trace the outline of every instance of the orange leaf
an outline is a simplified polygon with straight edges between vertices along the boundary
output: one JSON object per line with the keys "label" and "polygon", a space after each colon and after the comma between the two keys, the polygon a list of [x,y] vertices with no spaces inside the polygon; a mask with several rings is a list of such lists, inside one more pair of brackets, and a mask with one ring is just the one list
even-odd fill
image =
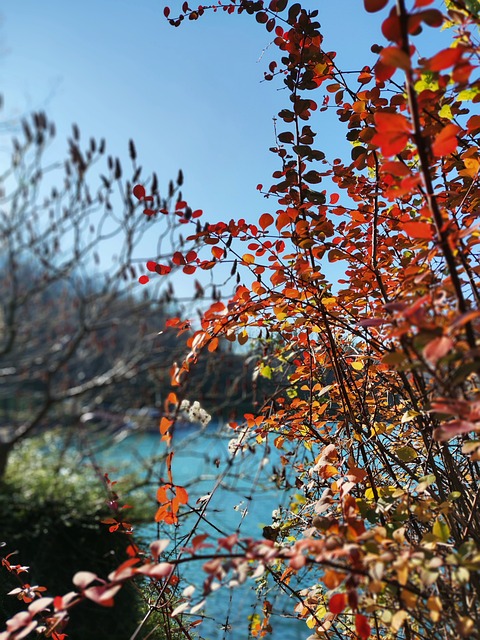
{"label": "orange leaf", "polygon": [[399,132],[410,133],[410,125],[406,117],[397,113],[381,112],[377,112],[374,117],[377,131],[382,133]]}
{"label": "orange leaf", "polygon": [[331,613],[338,614],[342,613],[345,608],[347,604],[347,597],[345,593],[340,593],[332,596],[329,601],[329,609]]}
{"label": "orange leaf", "polygon": [[289,215],[284,211],[282,211],[277,218],[276,225],[277,230],[280,230],[292,221]]}
{"label": "orange leaf", "polygon": [[458,144],[457,135],[461,130],[461,128],[454,124],[447,124],[436,137],[432,145],[432,151],[436,157],[442,157],[453,153],[456,149]]}
{"label": "orange leaf", "polygon": [[207,346],[209,352],[214,352],[218,347],[219,342],[218,338],[215,337],[209,342],[208,347]]}
{"label": "orange leaf", "polygon": [[274,220],[273,216],[267,213],[263,213],[260,217],[259,221],[260,227],[264,230],[270,226],[274,221]]}
{"label": "orange leaf", "polygon": [[176,492],[176,497],[179,503],[182,504],[186,504],[188,501],[188,493],[185,488],[180,486],[176,486],[175,488]]}
{"label": "orange leaf", "polygon": [[345,579],[346,575],[330,569],[325,572],[323,579],[323,583],[327,586],[328,589],[334,589],[338,587],[342,582]]}
{"label": "orange leaf", "polygon": [[178,399],[175,393],[174,392],[170,392],[167,397],[165,403],[167,406],[171,404],[175,405],[178,404]]}
{"label": "orange leaf", "polygon": [[421,222],[417,222],[408,222],[403,225],[403,229],[411,238],[426,239],[431,240],[433,236],[431,225],[429,223]]}
{"label": "orange leaf", "polygon": [[393,161],[384,162],[381,167],[382,172],[390,174],[397,177],[404,177],[411,174],[411,170],[408,166],[401,162]]}
{"label": "orange leaf", "polygon": [[243,262],[247,264],[253,264],[255,261],[255,257],[251,254],[245,253],[242,257]]}
{"label": "orange leaf", "polygon": [[448,48],[442,50],[436,54],[429,60],[428,64],[428,68],[432,71],[439,71],[445,69],[454,65],[460,58],[462,54],[463,49],[460,47],[456,47],[454,48]]}
{"label": "orange leaf", "polygon": [[212,254],[216,259],[220,259],[224,257],[225,251],[221,247],[213,246],[211,250]]}
{"label": "orange leaf", "polygon": [[162,417],[160,423],[159,427],[161,435],[165,435],[174,422],[165,417]]}

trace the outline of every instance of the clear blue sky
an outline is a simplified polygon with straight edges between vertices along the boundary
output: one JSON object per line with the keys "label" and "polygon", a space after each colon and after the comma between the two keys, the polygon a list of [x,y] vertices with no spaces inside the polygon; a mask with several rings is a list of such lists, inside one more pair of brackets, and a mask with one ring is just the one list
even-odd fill
{"label": "clear blue sky", "polygon": [[[275,205],[256,192],[257,183],[270,184],[272,171],[278,168],[276,157],[267,149],[274,144],[272,117],[289,102],[280,80],[276,83],[261,82],[268,62],[277,55],[274,45],[268,48],[271,37],[252,17],[210,13],[197,22],[186,22],[178,29],[169,26],[163,15],[164,2],[153,0],[3,0],[0,9],[0,47],[4,52],[0,59],[0,80],[5,103],[4,117],[43,107],[56,124],[58,133],[54,150],[58,158],[64,158],[72,121],[79,124],[83,138],[106,137],[108,153],[126,159],[128,139],[133,137],[144,172],[157,171],[161,187],[182,168],[185,175],[184,195],[193,208],[203,208],[209,221],[239,216],[252,220]],[[376,60],[369,48],[373,42],[385,43],[379,29],[386,12],[365,14],[362,0],[305,0],[305,6],[319,7],[325,49],[338,51],[337,59],[343,69],[357,69]],[[321,113],[312,126],[319,132],[319,146],[334,157],[348,153],[349,147],[331,109],[328,119]],[[172,1],[172,15],[182,3]]]}

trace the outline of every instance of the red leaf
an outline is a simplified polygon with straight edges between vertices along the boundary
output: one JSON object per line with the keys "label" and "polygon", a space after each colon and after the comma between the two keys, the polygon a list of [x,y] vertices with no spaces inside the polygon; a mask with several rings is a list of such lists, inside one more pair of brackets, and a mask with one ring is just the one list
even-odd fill
{"label": "red leaf", "polygon": [[145,564],[137,568],[137,573],[151,577],[156,578],[160,578],[169,576],[174,569],[174,565],[166,562],[162,562],[157,564],[151,563]]}
{"label": "red leaf", "polygon": [[445,69],[454,65],[460,58],[462,54],[463,49],[460,47],[456,47],[454,48],[450,48],[444,49],[439,52],[430,59],[428,63],[428,68],[433,71],[439,71]]}
{"label": "red leaf", "polygon": [[395,67],[382,63],[381,60],[378,60],[375,66],[375,74],[377,82],[384,82],[392,77],[395,72]]}
{"label": "red leaf", "polygon": [[368,12],[373,13],[379,11],[385,7],[388,4],[388,0],[364,0],[365,10]]}
{"label": "red leaf", "polygon": [[33,615],[35,615],[45,610],[53,601],[53,597],[41,597],[31,603],[28,607],[28,611]]}
{"label": "red leaf", "polygon": [[180,252],[179,252],[178,251],[174,253],[172,258],[172,262],[177,265],[185,265],[185,260],[183,256]]}
{"label": "red leaf", "polygon": [[450,154],[454,152],[458,145],[457,135],[461,130],[460,126],[453,124],[447,124],[436,137],[432,145],[432,151],[436,157],[442,157]]}
{"label": "red leaf", "polygon": [[338,614],[342,613],[345,608],[347,604],[347,597],[345,593],[339,593],[332,596],[329,601],[329,609],[331,613]]}
{"label": "red leaf", "polygon": [[390,15],[382,24],[382,33],[386,39],[391,41],[400,43],[402,39],[401,27],[399,19],[396,15]]}
{"label": "red leaf", "polygon": [[386,47],[381,51],[380,60],[386,65],[405,70],[409,70],[411,67],[411,61],[409,56],[403,50],[398,47],[394,46]]}
{"label": "red leaf", "polygon": [[366,617],[361,614],[356,614],[355,619],[355,628],[358,635],[362,640],[365,640],[370,637],[371,632],[371,628]]}
{"label": "red leaf", "polygon": [[170,543],[170,541],[166,539],[161,539],[155,541],[150,544],[150,548],[152,555],[157,563],[159,557]]}
{"label": "red leaf", "polygon": [[478,129],[480,129],[480,115],[472,115],[467,122],[467,131],[470,133],[477,130]]}
{"label": "red leaf", "polygon": [[186,274],[190,275],[196,272],[196,266],[192,265],[185,265],[187,266],[183,267],[183,272]]}
{"label": "red leaf", "polygon": [[161,275],[166,275],[171,272],[171,267],[170,267],[167,265],[162,265],[158,264],[155,269],[155,271]]}
{"label": "red leaf", "polygon": [[394,155],[400,153],[405,147],[408,141],[410,134],[410,126],[408,121],[405,116],[396,113],[378,112],[374,116],[377,133],[372,137],[371,142],[381,148],[382,153],[386,156]]}
{"label": "red leaf", "polygon": [[420,19],[428,25],[432,27],[438,27],[442,26],[443,22],[443,15],[439,10],[435,9],[427,9],[416,14]]}
{"label": "red leaf", "polygon": [[84,595],[89,599],[102,606],[111,607],[115,604],[113,598],[116,594],[121,588],[122,584],[112,585],[102,585],[90,587],[84,591]]}
{"label": "red leaf", "polygon": [[432,365],[436,365],[439,360],[450,352],[454,345],[454,343],[452,339],[446,336],[441,336],[436,338],[427,344],[423,350],[423,354],[426,360],[432,364]]}
{"label": "red leaf", "polygon": [[141,185],[136,185],[133,189],[133,193],[136,198],[140,200],[144,199],[145,195],[145,188]]}
{"label": "red leaf", "polygon": [[443,424],[438,428],[434,429],[433,436],[435,440],[445,442],[459,435],[463,435],[474,430],[479,431],[478,424],[465,420],[455,419]]}
{"label": "red leaf", "polygon": [[158,564],[150,563],[143,565],[137,569],[137,573],[140,573],[145,576],[150,576],[150,578],[165,578],[171,574],[174,568],[174,565],[167,562],[159,562]]}
{"label": "red leaf", "polygon": [[203,544],[204,540],[208,538],[208,534],[199,534],[201,535],[196,535],[192,540],[192,546],[195,551],[199,549],[211,546],[212,545],[207,545]]}

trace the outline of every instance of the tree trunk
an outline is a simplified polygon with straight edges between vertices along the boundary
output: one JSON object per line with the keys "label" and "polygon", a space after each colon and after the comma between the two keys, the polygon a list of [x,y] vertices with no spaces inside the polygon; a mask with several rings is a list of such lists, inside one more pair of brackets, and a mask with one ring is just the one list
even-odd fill
{"label": "tree trunk", "polygon": [[13,443],[9,442],[0,442],[0,481],[2,480],[5,474],[6,469],[9,455],[13,447]]}

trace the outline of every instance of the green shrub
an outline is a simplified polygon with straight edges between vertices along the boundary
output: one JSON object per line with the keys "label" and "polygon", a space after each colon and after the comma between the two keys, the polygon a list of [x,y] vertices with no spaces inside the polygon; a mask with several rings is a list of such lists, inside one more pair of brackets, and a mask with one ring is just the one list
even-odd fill
{"label": "green shrub", "polygon": [[[108,495],[100,474],[80,454],[63,444],[64,440],[54,433],[25,441],[11,454],[5,478],[0,482],[0,539],[7,543],[7,551],[19,550],[12,562],[30,566],[28,581],[31,585],[46,586],[50,595],[64,594],[73,589],[72,578],[78,570],[90,570],[104,577],[125,559],[125,548],[131,541],[129,536],[119,532],[111,533],[101,520],[112,515],[107,504]],[[126,585],[116,597],[116,607],[110,609],[86,602],[73,609],[67,632],[70,640],[102,640],[128,638],[134,630],[143,611],[142,603],[135,585]],[[5,593],[19,585],[3,570],[0,582],[0,614],[3,622],[21,608],[21,603]],[[151,516],[153,510],[143,507],[149,503],[144,494],[138,501],[143,509],[124,512],[129,523]],[[126,490],[126,480],[116,485],[123,501],[134,502]]]}

